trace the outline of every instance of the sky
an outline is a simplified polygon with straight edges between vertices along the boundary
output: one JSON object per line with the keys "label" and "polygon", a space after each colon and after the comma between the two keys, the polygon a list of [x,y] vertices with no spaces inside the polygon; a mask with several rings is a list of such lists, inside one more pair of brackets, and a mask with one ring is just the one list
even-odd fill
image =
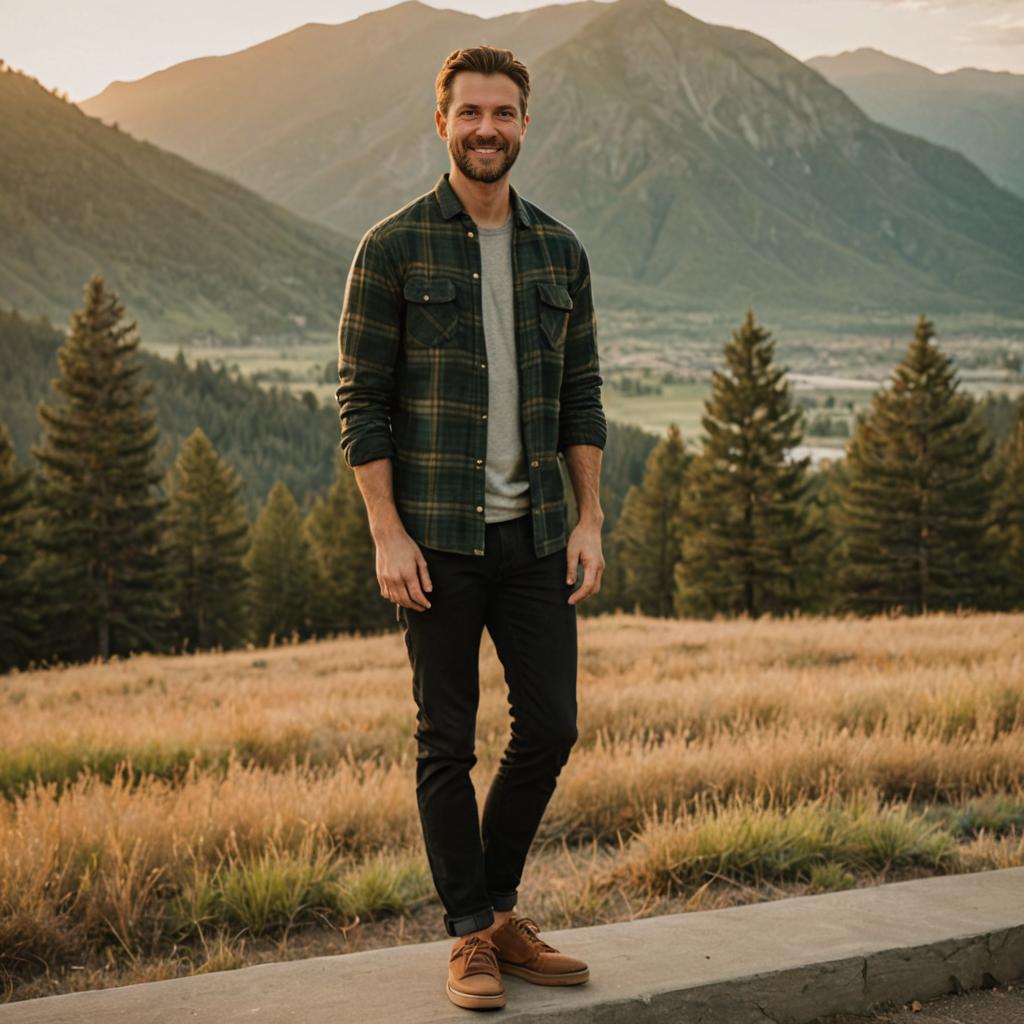
{"label": "sky", "polygon": [[[191,58],[235,52],[308,22],[341,23],[371,10],[392,6],[390,0],[265,0],[93,0],[0,0],[0,59],[78,101],[92,97],[113,80],[131,80]],[[669,0],[701,20],[747,29],[761,35],[799,59],[869,46],[941,72],[967,66],[1024,73],[1024,0]],[[541,6],[553,0],[432,0],[430,6],[459,9],[486,17]]]}

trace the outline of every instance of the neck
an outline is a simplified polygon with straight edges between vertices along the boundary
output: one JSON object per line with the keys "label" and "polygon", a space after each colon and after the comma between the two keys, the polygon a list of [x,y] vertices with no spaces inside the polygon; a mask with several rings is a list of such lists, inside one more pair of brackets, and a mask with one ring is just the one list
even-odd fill
{"label": "neck", "polygon": [[449,175],[449,183],[468,214],[479,227],[500,227],[507,221],[510,211],[510,194],[508,174],[493,182],[480,182],[466,177],[456,166],[452,166]]}

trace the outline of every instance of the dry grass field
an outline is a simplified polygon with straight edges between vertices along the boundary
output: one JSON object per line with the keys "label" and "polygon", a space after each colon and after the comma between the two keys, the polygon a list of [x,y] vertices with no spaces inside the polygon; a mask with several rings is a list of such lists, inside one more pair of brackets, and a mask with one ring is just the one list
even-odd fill
{"label": "dry grass field", "polygon": [[[405,646],[396,633],[227,653],[136,659],[0,677],[0,985],[7,1000],[227,968],[247,963],[445,937],[426,866],[414,796],[414,707]],[[669,621],[619,614],[580,618],[579,738],[540,830],[521,890],[520,908],[548,929],[720,906],[923,875],[1024,865],[1024,615],[938,615],[919,618]],[[500,664],[485,633],[475,783],[480,803],[507,737],[507,706]]]}

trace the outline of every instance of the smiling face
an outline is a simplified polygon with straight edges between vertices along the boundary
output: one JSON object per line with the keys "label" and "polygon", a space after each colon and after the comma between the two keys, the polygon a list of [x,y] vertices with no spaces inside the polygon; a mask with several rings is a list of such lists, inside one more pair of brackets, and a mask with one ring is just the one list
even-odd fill
{"label": "smiling face", "polygon": [[469,179],[485,183],[495,182],[507,174],[515,162],[529,121],[529,115],[521,115],[519,87],[505,74],[484,74],[472,71],[461,71],[452,79],[451,98],[446,118],[438,109],[435,114],[438,133],[447,143],[453,166]]}

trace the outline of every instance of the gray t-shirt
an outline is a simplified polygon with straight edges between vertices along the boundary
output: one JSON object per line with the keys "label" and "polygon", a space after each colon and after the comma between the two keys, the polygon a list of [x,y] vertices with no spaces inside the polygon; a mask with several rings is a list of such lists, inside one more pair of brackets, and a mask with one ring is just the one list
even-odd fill
{"label": "gray t-shirt", "polygon": [[487,523],[509,520],[527,513],[530,508],[529,483],[521,434],[519,384],[515,330],[511,250],[513,225],[511,216],[500,228],[479,228],[481,263],[482,309],[488,368],[488,403],[485,502],[484,518]]}

